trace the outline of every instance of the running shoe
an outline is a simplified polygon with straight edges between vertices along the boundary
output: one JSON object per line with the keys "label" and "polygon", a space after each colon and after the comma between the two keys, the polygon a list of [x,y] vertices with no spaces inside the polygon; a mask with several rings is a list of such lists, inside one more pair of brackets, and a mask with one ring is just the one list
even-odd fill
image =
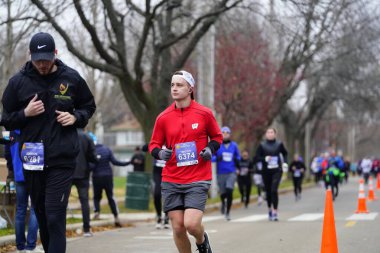
{"label": "running shoe", "polygon": [[278,214],[277,213],[273,213],[272,216],[272,220],[274,221],[278,221]]}
{"label": "running shoe", "polygon": [[122,226],[122,225],[119,218],[117,217],[115,217],[115,222],[114,223],[115,227],[121,228]]}
{"label": "running shoe", "polygon": [[268,220],[271,221],[272,221],[272,211],[269,211],[268,214]]}
{"label": "running shoe", "polygon": [[199,253],[212,253],[212,251],[209,240],[208,235],[205,231],[204,234],[204,239],[205,239],[203,243],[199,245],[197,243],[197,246]]}
{"label": "running shoe", "polygon": [[92,237],[93,235],[89,230],[88,232],[84,232],[83,235],[83,237]]}
{"label": "running shoe", "polygon": [[93,218],[93,220],[99,220],[100,218],[100,213],[99,212],[95,212]]}
{"label": "running shoe", "polygon": [[168,216],[165,216],[164,221],[164,228],[166,229],[170,229],[169,218]]}
{"label": "running shoe", "polygon": [[258,198],[258,206],[261,206],[262,202],[263,204],[263,199],[260,195]]}
{"label": "running shoe", "polygon": [[225,202],[222,202],[221,205],[221,214],[225,214],[225,213],[226,209],[225,211],[226,207]]}
{"label": "running shoe", "polygon": [[44,253],[45,252],[42,247],[38,246],[34,249],[32,250],[27,250],[24,252],[29,253]]}
{"label": "running shoe", "polygon": [[162,218],[161,217],[157,217],[157,221],[155,227],[157,229],[161,229],[162,227]]}

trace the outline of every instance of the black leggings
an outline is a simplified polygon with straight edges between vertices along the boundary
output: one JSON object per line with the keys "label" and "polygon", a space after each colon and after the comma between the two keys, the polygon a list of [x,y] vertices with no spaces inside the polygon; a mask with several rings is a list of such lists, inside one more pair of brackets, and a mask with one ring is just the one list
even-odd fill
{"label": "black leggings", "polygon": [[244,176],[238,176],[238,183],[239,189],[241,196],[241,202],[244,202],[246,206],[247,205],[248,205],[250,201],[251,188],[252,184],[251,175],[248,175]]}
{"label": "black leggings", "polygon": [[[227,188],[226,189],[225,193],[221,194],[220,199],[221,197],[222,205],[225,206],[226,206],[226,212],[227,216],[230,212],[230,211],[232,204],[233,193],[233,189]],[[227,204],[226,202],[227,200]]]}
{"label": "black leggings", "polygon": [[303,177],[293,177],[293,181],[294,191],[295,196],[299,196],[302,192],[302,185]]}
{"label": "black leggings", "polygon": [[275,170],[269,170],[263,171],[263,178],[267,201],[268,208],[270,208],[273,206],[274,209],[277,209],[279,200],[278,197],[278,189],[281,179],[282,175],[282,171],[277,169]]}
{"label": "black leggings", "polygon": [[94,211],[100,213],[100,202],[102,197],[102,193],[103,189],[105,190],[109,205],[114,216],[115,217],[119,216],[118,215],[118,208],[115,201],[113,197],[113,176],[103,176],[99,177],[93,177],[93,184],[94,200],[93,198],[94,204]]}
{"label": "black leggings", "polygon": [[162,173],[162,168],[160,167],[154,166],[153,168],[153,172],[154,190],[154,206],[156,211],[157,217],[161,217],[162,213],[162,198],[161,191]]}
{"label": "black leggings", "polygon": [[30,171],[24,170],[25,179],[35,213],[39,224],[41,241],[45,252],[48,253],[62,253],[66,252],[66,213],[72,182],[72,177],[74,172],[73,168],[51,167],[42,171]]}

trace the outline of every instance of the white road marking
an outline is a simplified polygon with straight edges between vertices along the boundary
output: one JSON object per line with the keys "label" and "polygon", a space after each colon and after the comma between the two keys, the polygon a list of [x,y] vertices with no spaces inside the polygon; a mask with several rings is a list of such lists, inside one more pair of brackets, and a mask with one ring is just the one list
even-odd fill
{"label": "white road marking", "polygon": [[372,212],[374,213],[362,214],[354,214],[347,218],[346,219],[346,220],[357,221],[373,220],[377,217],[378,213],[376,212]]}
{"label": "white road marking", "polygon": [[173,233],[170,231],[151,231],[150,234],[153,235],[163,235],[172,236]]}
{"label": "white road marking", "polygon": [[202,218],[202,222],[210,222],[212,221],[224,219],[224,217],[222,216],[207,216]]}
{"label": "white road marking", "polygon": [[252,222],[264,220],[268,219],[268,215],[251,215],[253,216],[248,216],[243,218],[235,219],[237,220],[232,219],[231,222]]}
{"label": "white road marking", "polygon": [[288,221],[315,221],[323,218],[324,214],[322,213],[308,213],[304,214],[288,219]]}
{"label": "white road marking", "polygon": [[171,236],[138,236],[134,237],[135,239],[146,240],[164,240],[173,239],[173,237]]}

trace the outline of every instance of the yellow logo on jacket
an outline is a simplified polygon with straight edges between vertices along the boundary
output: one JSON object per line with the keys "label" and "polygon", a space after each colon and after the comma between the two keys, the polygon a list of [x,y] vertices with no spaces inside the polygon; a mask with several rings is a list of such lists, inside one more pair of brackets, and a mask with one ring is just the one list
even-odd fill
{"label": "yellow logo on jacket", "polygon": [[65,87],[65,85],[61,83],[59,87],[59,92],[60,90],[61,95],[64,95],[67,91],[69,86],[68,83]]}

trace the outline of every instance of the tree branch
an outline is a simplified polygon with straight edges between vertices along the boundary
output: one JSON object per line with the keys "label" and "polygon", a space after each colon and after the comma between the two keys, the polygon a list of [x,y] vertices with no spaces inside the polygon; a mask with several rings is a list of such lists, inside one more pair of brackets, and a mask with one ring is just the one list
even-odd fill
{"label": "tree branch", "polygon": [[64,30],[56,21],[49,12],[44,6],[40,0],[31,0],[34,5],[45,15],[47,19],[62,37],[65,41],[67,45],[68,50],[81,60],[81,61],[90,66],[103,71],[119,76],[123,74],[122,70],[114,66],[107,64],[103,64],[93,60],[87,57],[78,50],[77,49],[67,33]]}
{"label": "tree branch", "polygon": [[74,5],[80,18],[82,22],[82,23],[89,33],[93,42],[94,45],[100,56],[101,57],[109,64],[114,65],[120,67],[120,66],[111,55],[109,55],[105,49],[104,50],[103,44],[100,40],[97,34],[95,27],[90,24],[83,11],[82,7],[80,3],[80,0],[74,0]]}
{"label": "tree branch", "polygon": [[131,7],[131,9],[135,11],[140,15],[144,17],[145,17],[146,12],[145,12],[140,8],[136,5],[134,4],[132,0],[126,0],[126,5]]}
{"label": "tree branch", "polygon": [[103,3],[108,15],[112,29],[113,29],[116,40],[116,44],[117,48],[115,48],[116,52],[118,56],[119,60],[123,67],[123,71],[128,75],[130,75],[128,70],[126,58],[127,58],[125,40],[124,23],[123,25],[124,20],[122,17],[120,21],[115,17],[119,15],[118,14],[115,10],[113,4],[111,0],[102,0]]}
{"label": "tree branch", "polygon": [[[210,19],[209,22],[204,22],[207,23],[209,27],[214,23],[219,15],[225,12],[239,4],[243,0],[239,0],[232,4],[231,6],[227,7],[226,4],[229,0],[225,0],[213,8],[211,9],[216,9],[216,11],[208,13],[204,15],[197,18],[189,29],[180,35],[170,40],[165,43],[160,45],[160,50],[162,50],[171,46],[175,44],[179,41],[189,36],[199,25],[202,21],[206,19]],[[204,30],[207,26],[207,25],[205,25],[199,30]],[[208,29],[207,27],[206,31],[206,33]]]}
{"label": "tree branch", "polygon": [[[242,0],[235,1],[230,7],[226,6],[227,1],[229,0],[224,0],[224,1],[214,8],[215,9],[219,9],[219,11],[213,12],[210,16],[206,14],[202,17],[197,20],[199,20],[198,24],[204,19],[205,19],[207,15],[209,17],[204,21],[202,26],[196,31],[194,35],[187,44],[187,45],[180,56],[177,59],[174,64],[174,68],[178,69],[182,67],[185,63],[190,55],[193,51],[200,39],[206,34],[209,29],[216,21],[219,15],[225,12],[239,4]],[[190,29],[193,30],[197,27],[192,26],[195,27]]]}
{"label": "tree branch", "polygon": [[39,19],[38,17],[32,16],[23,16],[25,17],[17,18],[11,18],[4,21],[0,22],[0,26],[8,23],[11,22],[23,21],[32,20],[42,23],[42,22],[46,22],[48,20],[46,19]]}

